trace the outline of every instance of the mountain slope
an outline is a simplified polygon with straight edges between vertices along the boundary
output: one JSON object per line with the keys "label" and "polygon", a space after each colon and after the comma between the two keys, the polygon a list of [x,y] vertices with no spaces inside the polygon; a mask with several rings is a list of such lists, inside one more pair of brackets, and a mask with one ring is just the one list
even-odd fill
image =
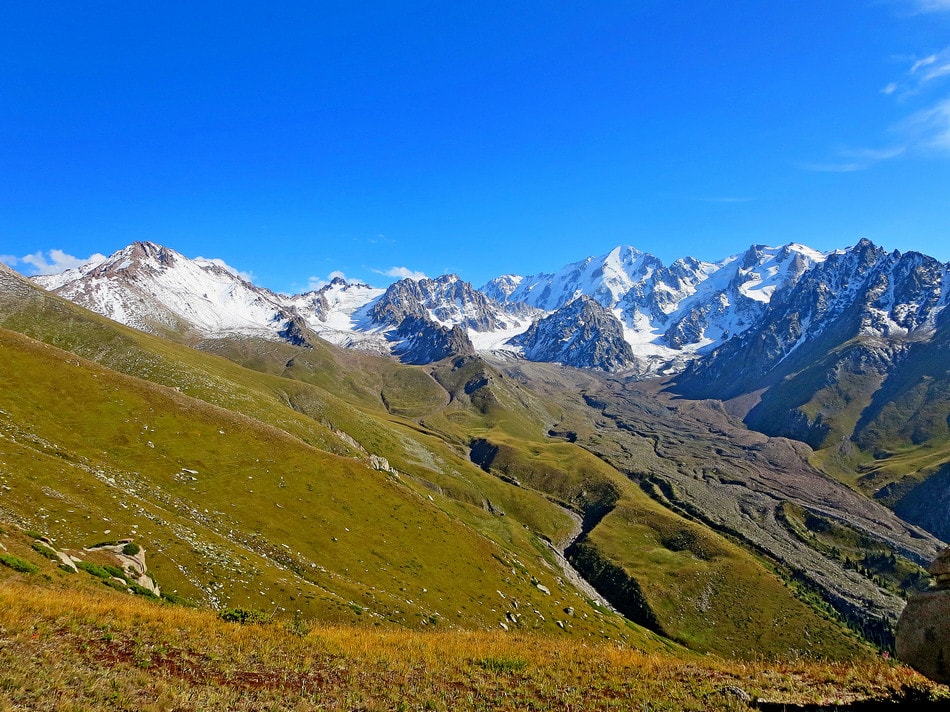
{"label": "mountain slope", "polygon": [[[2,443],[6,489],[0,504],[4,517],[41,531],[59,546],[78,549],[104,539],[131,536],[150,552],[150,568],[163,588],[206,605],[295,610],[323,619],[388,621],[409,626],[448,624],[472,627],[512,626],[560,631],[566,604],[579,613],[565,628],[579,636],[605,630],[619,639],[628,634],[616,616],[606,616],[555,575],[554,558],[539,557],[535,535],[518,522],[484,510],[481,483],[496,503],[512,513],[531,512],[524,520],[553,537],[570,522],[553,504],[486,476],[433,438],[416,439],[411,430],[388,414],[384,422],[336,403],[313,386],[251,372],[225,361],[107,323],[4,272],[0,277],[0,322],[72,348],[69,352],[8,329],[0,330],[0,348],[3,352]],[[122,367],[164,380],[175,369],[172,388],[119,372],[77,355],[77,351],[108,361],[122,359]],[[459,480],[458,491],[424,485],[433,465],[448,472],[443,481]],[[399,473],[377,455],[381,449],[394,457]],[[510,608],[506,601],[521,602],[522,610]]]}
{"label": "mountain slope", "polygon": [[[796,286],[777,293],[760,324],[689,367],[677,380],[676,391],[690,397],[733,398],[749,426],[767,433],[797,438],[818,449],[817,463],[893,505],[900,497],[950,461],[947,384],[950,380],[947,307],[950,290],[950,267],[918,253],[887,253],[864,240],[853,249],[833,255],[801,279]],[[945,539],[950,533],[946,526],[928,528]],[[911,520],[924,524],[926,519],[911,514]]]}
{"label": "mountain slope", "polygon": [[[649,499],[630,479],[576,444],[544,435],[562,417],[566,403],[536,395],[533,380],[524,385],[475,357],[448,359],[425,371],[326,346],[243,351],[267,372],[276,364],[312,383],[261,373],[103,321],[5,272],[0,309],[5,330],[8,370],[2,409],[11,415],[7,451],[22,468],[4,510],[32,528],[42,527],[58,546],[131,531],[147,550],[161,587],[211,605],[296,607],[323,618],[389,621],[403,625],[505,626],[624,638],[644,634],[587,602],[560,572],[550,542],[570,543],[575,516],[583,521],[576,559],[628,615],[701,650],[740,655],[783,654],[802,645],[808,629],[814,654],[845,658],[865,650],[840,624],[796,599],[779,576],[721,536]],[[710,592],[699,616],[689,595],[668,600],[660,581],[688,574],[733,582],[725,589]],[[669,533],[686,531],[707,544],[716,555],[697,561],[694,548],[679,548]],[[736,590],[750,596],[748,619],[730,620]],[[761,637],[764,622],[783,619],[776,637]],[[330,391],[314,384],[348,379],[362,382]],[[496,449],[473,465],[479,439]],[[638,570],[643,552],[666,563]],[[234,354],[252,344],[247,338],[231,342]],[[610,588],[620,566],[628,584]],[[701,634],[714,619],[722,636]]]}

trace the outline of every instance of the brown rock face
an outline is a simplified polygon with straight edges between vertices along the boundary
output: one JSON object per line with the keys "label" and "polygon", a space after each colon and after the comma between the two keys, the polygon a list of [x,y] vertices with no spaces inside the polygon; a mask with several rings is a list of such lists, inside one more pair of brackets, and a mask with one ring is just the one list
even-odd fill
{"label": "brown rock face", "polygon": [[899,619],[896,634],[896,653],[901,660],[936,682],[950,685],[950,548],[943,550],[929,570],[934,577],[934,587],[910,600]]}

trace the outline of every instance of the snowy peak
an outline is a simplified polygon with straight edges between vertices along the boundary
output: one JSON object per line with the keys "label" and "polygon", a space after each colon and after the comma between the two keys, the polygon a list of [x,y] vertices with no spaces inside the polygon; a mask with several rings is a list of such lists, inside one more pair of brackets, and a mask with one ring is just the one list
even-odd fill
{"label": "snowy peak", "polygon": [[552,313],[584,294],[611,311],[622,323],[624,337],[646,370],[679,369],[686,360],[713,348],[751,327],[762,313],[776,291],[794,283],[810,268],[824,260],[825,255],[797,243],[780,247],[754,246],[744,253],[713,263],[683,257],[667,267],[655,257],[629,246],[620,246],[603,255],[567,265],[557,273],[522,277],[507,275],[488,283],[482,290],[486,295],[510,305],[519,301]]}
{"label": "snowy peak", "polygon": [[758,245],[714,263],[686,257],[665,266],[655,257],[630,246],[619,246],[605,254],[574,262],[551,274],[500,276],[478,290],[455,275],[396,282],[384,290],[337,278],[316,290],[288,297],[253,285],[220,260],[190,258],[151,242],[135,242],[102,262],[34,280],[69,299],[116,320],[141,329],[198,338],[244,335],[302,343],[315,335],[342,346],[395,355],[414,362],[448,352],[501,351],[604,370],[631,369],[642,375],[677,373],[696,360],[714,362],[728,354],[755,362],[750,343],[768,344],[753,370],[767,369],[825,331],[890,338],[926,337],[950,298],[949,267],[919,253],[887,253],[864,239],[850,249],[824,254],[797,243],[776,247]]}
{"label": "snowy peak", "polygon": [[882,364],[900,359],[910,343],[930,340],[937,326],[939,314],[947,307],[950,290],[950,266],[918,253],[889,253],[862,239],[854,248],[833,253],[776,291],[752,326],[734,338],[726,340],[707,357],[690,368],[681,381],[693,393],[715,392],[730,397],[747,385],[776,379],[787,371],[803,368],[820,360],[829,352],[853,340],[872,342]]}
{"label": "snowy peak", "polygon": [[338,341],[340,334],[357,330],[361,322],[366,320],[361,314],[369,304],[382,295],[384,290],[378,289],[361,282],[348,282],[341,278],[337,277],[317,290],[282,298],[304,318],[311,329],[330,341]]}
{"label": "snowy peak", "polygon": [[611,308],[631,289],[648,278],[654,270],[662,267],[662,263],[656,258],[629,246],[618,246],[605,255],[589,258],[566,266],[554,274],[540,274],[528,277],[516,277],[509,275],[488,283],[484,289],[497,299],[504,295],[507,302],[520,302],[547,311],[555,311],[583,294],[591,296],[603,306]]}
{"label": "snowy peak", "polygon": [[494,278],[477,290],[483,293],[489,298],[500,303],[507,303],[512,302],[511,296],[515,291],[524,278],[522,276],[509,274]]}
{"label": "snowy peak", "polygon": [[205,338],[235,333],[246,335],[276,334],[287,327],[288,316],[276,295],[249,283],[217,260],[191,260],[168,248],[149,242],[137,242],[115,253],[102,263],[88,265],[49,277],[36,277],[35,281],[48,289],[117,321],[145,330],[193,330]]}
{"label": "snowy peak", "polygon": [[714,347],[752,327],[764,312],[777,290],[794,285],[808,269],[825,260],[823,254],[797,244],[791,244],[781,247],[753,246],[743,254],[728,258],[716,264],[700,263],[683,285],[694,285],[692,293],[682,298],[670,315],[664,337],[669,346],[676,349],[708,349]]}
{"label": "snowy peak", "polygon": [[411,316],[428,320],[441,326],[456,326],[476,332],[485,332],[506,330],[517,324],[517,318],[491,299],[454,275],[446,275],[433,279],[403,279],[391,285],[386,291],[371,307],[369,314],[373,321],[382,325],[399,326],[405,318]]}

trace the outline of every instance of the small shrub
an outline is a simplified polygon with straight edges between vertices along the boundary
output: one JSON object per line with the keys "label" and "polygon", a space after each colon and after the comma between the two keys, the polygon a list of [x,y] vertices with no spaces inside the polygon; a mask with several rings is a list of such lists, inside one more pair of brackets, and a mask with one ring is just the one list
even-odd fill
{"label": "small shrub", "polygon": [[34,530],[24,530],[24,534],[34,539],[42,539],[44,535]]}
{"label": "small shrub", "polygon": [[122,553],[127,556],[133,556],[137,555],[140,551],[140,546],[133,542],[125,544],[122,550]]}
{"label": "small shrub", "polygon": [[102,567],[90,562],[83,561],[76,564],[77,568],[84,571],[97,578],[106,579],[110,578],[110,574]]}
{"label": "small shrub", "polygon": [[291,634],[300,637],[305,637],[311,628],[304,619],[301,611],[297,610],[294,614],[292,620],[287,622],[284,627]]}
{"label": "small shrub", "polygon": [[4,554],[0,554],[0,564],[1,564],[21,573],[35,573],[39,571],[40,568],[29,562],[12,555]]}
{"label": "small shrub", "polygon": [[220,619],[230,622],[238,623],[243,625],[250,624],[256,624],[265,622],[269,619],[267,615],[264,611],[239,608],[224,609],[218,614]]}
{"label": "small shrub", "polygon": [[59,557],[53,549],[39,541],[35,541],[31,543],[31,548],[38,553],[47,558],[54,561],[59,561]]}
{"label": "small shrub", "polygon": [[128,582],[128,578],[125,571],[118,567],[110,565],[103,565],[103,569],[111,576],[122,580]]}
{"label": "small shrub", "polygon": [[520,658],[512,657],[490,657],[475,661],[476,665],[491,673],[498,674],[508,674],[523,671],[527,666],[528,662]]}

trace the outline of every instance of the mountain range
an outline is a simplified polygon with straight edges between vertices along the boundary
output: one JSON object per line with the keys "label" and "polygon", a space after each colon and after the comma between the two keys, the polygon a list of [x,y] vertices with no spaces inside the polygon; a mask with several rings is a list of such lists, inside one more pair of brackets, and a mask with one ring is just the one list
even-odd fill
{"label": "mountain range", "polygon": [[[100,504],[110,491],[150,513],[162,554],[155,575],[213,607],[249,600],[254,585],[285,606],[314,584],[309,610],[339,616],[355,609],[405,625],[446,620],[453,605],[460,624],[552,627],[622,637],[606,606],[656,634],[696,650],[742,655],[795,650],[835,656],[855,645],[845,627],[885,647],[905,595],[926,580],[922,568],[950,536],[950,266],[918,253],[887,253],[864,239],[851,248],[824,254],[801,245],[756,247],[714,263],[683,258],[669,266],[629,246],[571,264],[552,274],[499,276],[477,289],[455,275],[396,282],[385,290],[337,279],[307,294],[283,295],[255,286],[217,260],[192,259],[153,243],[135,243],[99,263],[30,281],[0,269],[0,321],[9,363],[0,434],[26,451],[22,466],[35,474],[19,506],[0,498],[0,513],[32,527],[60,522],[85,530],[77,511],[124,517]],[[605,600],[585,621],[564,619],[565,599],[573,612],[594,595]],[[48,511],[40,522],[29,508],[49,490],[62,496]],[[522,603],[485,606],[486,589]],[[279,523],[288,516],[315,523],[291,530]],[[433,590],[441,605],[404,592]],[[65,486],[48,472],[88,483]],[[45,465],[50,452],[61,452],[56,469]],[[216,560],[241,573],[224,577]],[[352,548],[345,553],[333,543],[345,537]]]}
{"label": "mountain range", "polygon": [[[767,434],[795,438],[827,453],[830,465],[867,493],[903,510],[914,521],[950,540],[950,517],[913,490],[934,474],[950,481],[950,471],[934,467],[941,459],[903,457],[900,468],[881,454],[901,451],[905,444],[946,442],[944,413],[949,411],[947,338],[950,266],[920,253],[887,253],[864,238],[851,248],[824,254],[797,243],[775,248],[758,245],[714,263],[682,258],[667,267],[658,259],[627,245],[574,263],[550,274],[497,276],[478,290],[455,275],[397,281],[385,290],[337,279],[315,291],[291,296],[256,287],[215,260],[192,259],[153,243],[135,243],[100,262],[34,281],[74,302],[127,325],[195,343],[231,336],[254,336],[301,345],[316,337],[348,348],[393,355],[410,364],[428,364],[456,354],[547,362],[641,379],[670,378],[672,391],[687,397],[721,399],[750,426]],[[886,422],[908,411],[914,424],[896,441]]]}

